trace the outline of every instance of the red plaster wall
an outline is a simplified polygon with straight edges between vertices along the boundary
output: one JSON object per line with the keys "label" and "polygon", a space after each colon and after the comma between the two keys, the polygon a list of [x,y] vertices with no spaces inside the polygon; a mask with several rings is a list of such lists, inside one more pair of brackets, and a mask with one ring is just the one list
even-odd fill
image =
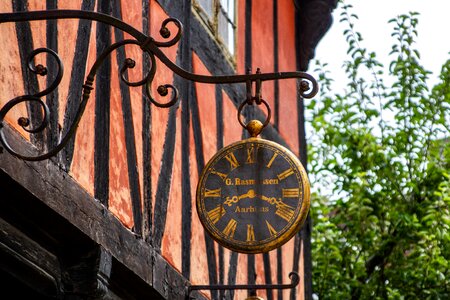
{"label": "red plaster wall", "polygon": [[[297,91],[296,82],[295,78],[288,80],[283,80],[279,81],[279,89],[280,93],[279,102],[280,105],[279,110],[279,130],[284,139],[286,140],[292,151],[298,155],[298,126],[297,122],[298,118],[296,91]],[[295,30],[286,30],[286,28],[295,28],[295,19],[294,17],[295,9],[293,1],[280,1],[284,4],[278,6],[278,36],[279,70],[282,71],[296,71],[296,57],[295,34]]]}
{"label": "red plaster wall", "polygon": [[[260,68],[263,73],[274,72],[274,54],[273,47],[274,49],[273,26],[273,0],[259,0],[257,1],[253,1],[252,10],[252,72],[256,72],[257,68]],[[262,97],[273,109],[274,105],[274,81],[266,81],[262,83]],[[273,124],[273,119],[271,121]]]}

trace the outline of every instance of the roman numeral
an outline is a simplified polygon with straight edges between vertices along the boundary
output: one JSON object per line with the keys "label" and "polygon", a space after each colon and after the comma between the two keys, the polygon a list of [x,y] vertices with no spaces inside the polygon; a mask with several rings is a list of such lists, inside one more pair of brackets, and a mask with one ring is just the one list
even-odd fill
{"label": "roman numeral", "polygon": [[255,163],[255,149],[253,145],[252,145],[248,148],[247,149],[247,158],[246,162],[247,164],[251,164]]}
{"label": "roman numeral", "polygon": [[279,205],[275,213],[279,216],[284,219],[288,222],[291,220],[294,215],[294,210],[290,206],[283,204],[285,205]]}
{"label": "roman numeral", "polygon": [[222,173],[217,171],[213,169],[212,168],[211,173],[217,175],[222,178],[222,180],[226,181],[224,180],[227,178],[227,174]]}
{"label": "roman numeral", "polygon": [[204,193],[204,197],[221,197],[221,188],[215,189],[210,190],[206,188]]}
{"label": "roman numeral", "polygon": [[298,198],[300,193],[299,188],[288,188],[286,189],[282,189],[282,197],[285,198]]}
{"label": "roman numeral", "polygon": [[228,237],[231,238],[233,238],[237,225],[237,221],[231,218],[227,225],[223,231],[223,234]]}
{"label": "roman numeral", "polygon": [[266,166],[268,168],[270,168],[273,163],[275,159],[278,155],[277,153],[274,153],[272,157]]}
{"label": "roman numeral", "polygon": [[277,175],[278,179],[280,180],[284,179],[289,176],[293,174],[294,173],[293,169],[290,168]]}
{"label": "roman numeral", "polygon": [[221,205],[207,212],[209,219],[215,224],[220,220],[225,213],[226,212],[224,208]]}
{"label": "roman numeral", "polygon": [[255,241],[255,236],[254,229],[253,225],[249,224],[247,224],[247,240],[245,241]]}
{"label": "roman numeral", "polygon": [[233,170],[239,166],[239,164],[234,154],[234,153],[230,152],[232,153],[227,154],[225,157],[230,164],[231,170]]}
{"label": "roman numeral", "polygon": [[277,234],[277,232],[267,220],[266,219],[266,224],[268,229],[271,236],[276,236]]}

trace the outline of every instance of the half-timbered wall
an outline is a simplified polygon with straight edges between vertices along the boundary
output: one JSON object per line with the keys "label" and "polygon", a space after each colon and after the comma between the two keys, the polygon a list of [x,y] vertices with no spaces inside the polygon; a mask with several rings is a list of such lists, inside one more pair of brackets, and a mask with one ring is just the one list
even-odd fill
{"label": "half-timbered wall", "polygon": [[[266,254],[248,255],[232,252],[218,245],[203,230],[195,210],[195,193],[198,177],[208,159],[219,149],[246,136],[236,117],[237,108],[245,96],[245,85],[215,85],[190,82],[178,77],[158,61],[153,87],[154,95],[159,84],[173,83],[179,91],[179,104],[166,109],[152,106],[140,87],[130,87],[121,80],[119,71],[126,58],[134,58],[137,66],[124,74],[131,81],[138,81],[148,72],[150,65],[147,55],[137,46],[126,45],[111,54],[97,72],[93,91],[75,138],[49,163],[70,177],[126,228],[138,239],[159,255],[192,284],[257,284],[289,282],[288,273],[295,270],[302,276],[297,290],[273,291],[258,291],[258,295],[268,299],[310,299],[309,224],[287,244]],[[121,19],[157,40],[164,40],[158,33],[162,21],[169,17],[177,18],[184,24],[184,35],[179,43],[163,50],[172,61],[191,72],[208,75],[245,74],[247,70],[267,72],[305,70],[317,42],[329,26],[329,20],[315,31],[304,24],[306,7],[317,1],[323,8],[318,15],[327,17],[335,1],[253,0],[235,0],[235,49],[228,51],[225,45],[210,28],[198,8],[199,1],[139,0],[82,0],[70,1],[13,0],[0,2],[0,12],[30,11],[48,9],[78,9],[102,12]],[[80,100],[84,79],[96,58],[109,44],[131,37],[116,28],[95,21],[70,19],[64,20],[23,22],[0,24],[0,106],[17,96],[43,90],[56,72],[57,66],[50,56],[38,55],[35,62],[47,66],[49,76],[38,76],[28,71],[24,59],[34,48],[45,47],[55,50],[63,60],[65,71],[62,82],[56,90],[45,98],[51,113],[50,127],[42,134],[30,135],[17,125],[17,118],[30,115],[33,124],[37,124],[41,116],[40,108],[32,105],[22,105],[9,112],[6,119],[13,131],[43,150],[53,147],[70,127]],[[302,100],[298,95],[298,83],[295,79],[263,83],[262,96],[271,106],[273,115],[270,125],[262,136],[288,146],[305,163],[306,150]],[[217,299],[224,294],[229,298],[245,299],[247,291],[204,293]],[[248,114],[264,117],[265,111],[258,109]],[[303,27],[314,34],[302,35]],[[74,210],[72,218],[83,218]],[[153,278],[164,275],[154,272]]]}

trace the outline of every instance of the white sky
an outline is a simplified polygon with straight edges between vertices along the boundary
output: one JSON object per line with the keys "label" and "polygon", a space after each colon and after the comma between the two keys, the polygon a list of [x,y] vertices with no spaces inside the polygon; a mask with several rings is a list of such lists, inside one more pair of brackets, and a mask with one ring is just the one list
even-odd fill
{"label": "white sky", "polygon": [[[367,48],[369,52],[375,51],[380,62],[387,67],[390,60],[388,55],[394,40],[391,36],[393,25],[388,23],[389,20],[401,14],[405,14],[411,11],[420,13],[419,17],[417,48],[421,55],[421,62],[425,69],[433,72],[430,83],[434,83],[442,65],[450,56],[450,0],[383,0],[371,1],[346,0],[345,4],[353,4],[352,12],[360,17],[356,22],[356,30],[362,34],[363,38],[362,46]],[[343,36],[344,25],[339,23],[341,9],[337,8],[333,13],[334,21],[332,27],[319,43],[316,49],[316,59],[329,64],[328,68],[336,83],[341,82],[346,77],[341,65],[346,58],[347,46]],[[309,72],[314,76],[314,65],[310,64]]]}

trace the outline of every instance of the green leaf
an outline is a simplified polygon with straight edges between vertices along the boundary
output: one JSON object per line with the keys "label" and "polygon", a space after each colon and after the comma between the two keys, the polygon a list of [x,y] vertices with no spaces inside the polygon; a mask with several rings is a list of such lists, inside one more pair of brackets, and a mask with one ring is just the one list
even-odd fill
{"label": "green leaf", "polygon": [[[448,270],[450,258],[450,121],[448,115],[450,108],[450,59],[444,63],[438,82],[432,87],[428,81],[429,72],[421,65],[419,51],[414,47],[417,36],[418,16],[414,13],[403,14],[389,21],[393,28],[391,54],[386,62],[375,61],[376,54],[361,46],[362,36],[355,25],[351,5],[341,8],[341,20],[345,26],[343,38],[348,42],[348,57],[342,65],[348,77],[344,93],[336,93],[337,88],[324,76],[319,77],[320,84],[328,87],[318,100],[309,102],[311,132],[308,149],[311,185],[325,194],[317,194],[312,200],[312,215],[314,227],[312,232],[313,290],[322,299],[449,299],[450,274]],[[388,66],[388,71],[384,70],[383,65]]]}

